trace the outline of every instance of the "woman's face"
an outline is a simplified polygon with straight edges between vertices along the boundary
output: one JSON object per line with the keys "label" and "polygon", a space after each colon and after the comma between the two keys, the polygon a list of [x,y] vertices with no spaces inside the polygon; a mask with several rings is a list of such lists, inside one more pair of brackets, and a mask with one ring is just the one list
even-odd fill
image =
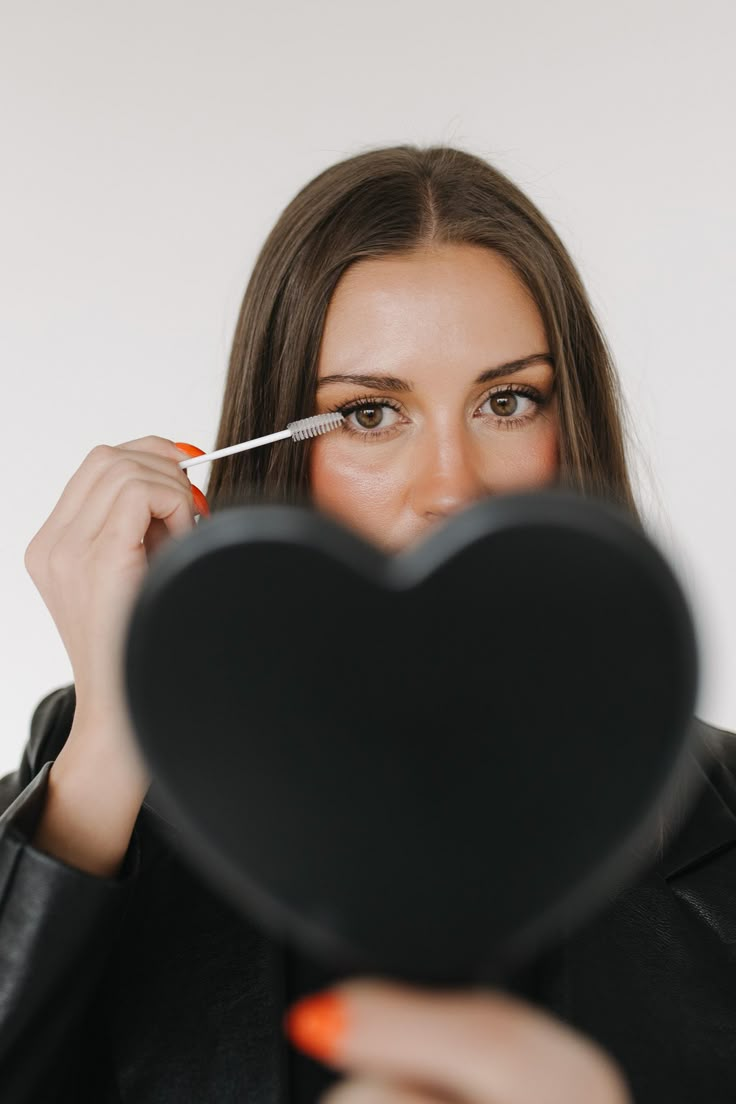
{"label": "woman's face", "polygon": [[425,536],[435,525],[480,498],[554,483],[558,472],[558,424],[553,370],[541,317],[529,294],[500,255],[480,246],[455,244],[355,263],[340,280],[329,305],[320,352],[316,413],[339,409],[348,423],[311,442],[310,481],[314,503],[384,550],[397,551]]}

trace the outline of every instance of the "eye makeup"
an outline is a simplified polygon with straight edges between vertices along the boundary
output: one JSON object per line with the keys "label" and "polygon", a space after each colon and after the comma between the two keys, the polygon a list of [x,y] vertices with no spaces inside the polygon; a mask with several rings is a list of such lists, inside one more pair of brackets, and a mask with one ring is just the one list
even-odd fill
{"label": "eye makeup", "polygon": [[[551,399],[553,389],[547,397],[537,388],[527,384],[516,383],[497,386],[488,391],[479,406],[484,406],[490,399],[515,395],[520,396],[532,404],[532,409],[520,416],[504,415],[485,414],[477,411],[474,416],[487,420],[495,428],[505,431],[521,428],[534,420]],[[351,418],[352,415],[367,410],[391,409],[398,414],[402,413],[402,405],[389,397],[364,395],[328,408],[326,412],[343,414],[344,419],[343,430],[365,440],[381,439],[393,434],[401,423],[395,423],[386,427],[365,428],[355,425]]]}

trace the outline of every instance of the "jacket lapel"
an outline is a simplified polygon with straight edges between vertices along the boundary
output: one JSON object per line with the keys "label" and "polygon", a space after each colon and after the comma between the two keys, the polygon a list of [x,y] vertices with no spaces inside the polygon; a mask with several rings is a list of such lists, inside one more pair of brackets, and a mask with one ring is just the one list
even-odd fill
{"label": "jacket lapel", "polygon": [[668,881],[736,842],[736,788],[732,771],[736,766],[736,736],[694,718],[695,749],[694,754],[696,782],[699,786],[699,792],[680,828],[672,837],[655,868]]}

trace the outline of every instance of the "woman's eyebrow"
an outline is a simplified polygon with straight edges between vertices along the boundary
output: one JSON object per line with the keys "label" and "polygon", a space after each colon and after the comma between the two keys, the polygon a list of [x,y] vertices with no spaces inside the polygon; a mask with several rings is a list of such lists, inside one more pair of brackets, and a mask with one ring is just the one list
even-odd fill
{"label": "woman's eyebrow", "polygon": [[[351,373],[345,374],[332,374],[318,379],[317,389],[332,383],[349,383],[376,390],[388,390],[398,392],[409,392],[413,390],[413,382],[398,377],[379,375],[367,375]],[[538,353],[485,370],[474,380],[474,384],[481,384],[499,377],[515,373],[530,365],[544,360],[554,367],[554,363],[550,354],[544,353]]]}

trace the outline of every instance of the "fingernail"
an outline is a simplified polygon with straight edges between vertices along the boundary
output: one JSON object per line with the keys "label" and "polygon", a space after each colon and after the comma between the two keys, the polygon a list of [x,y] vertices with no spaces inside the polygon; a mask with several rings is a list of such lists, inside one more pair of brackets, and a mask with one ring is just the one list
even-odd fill
{"label": "fingernail", "polygon": [[334,993],[329,992],[299,1000],[287,1013],[285,1019],[285,1031],[294,1045],[319,1059],[329,1061],[334,1057],[340,1040],[344,1033],[346,1024],[345,1004],[343,998]]}
{"label": "fingernail", "polygon": [[191,457],[200,456],[205,454],[204,450],[198,448],[192,444],[181,442],[175,442],[175,447],[185,452],[187,456]]}
{"label": "fingernail", "polygon": [[205,496],[196,486],[192,485],[192,494],[195,505],[199,514],[206,516],[210,516],[210,510]]}

